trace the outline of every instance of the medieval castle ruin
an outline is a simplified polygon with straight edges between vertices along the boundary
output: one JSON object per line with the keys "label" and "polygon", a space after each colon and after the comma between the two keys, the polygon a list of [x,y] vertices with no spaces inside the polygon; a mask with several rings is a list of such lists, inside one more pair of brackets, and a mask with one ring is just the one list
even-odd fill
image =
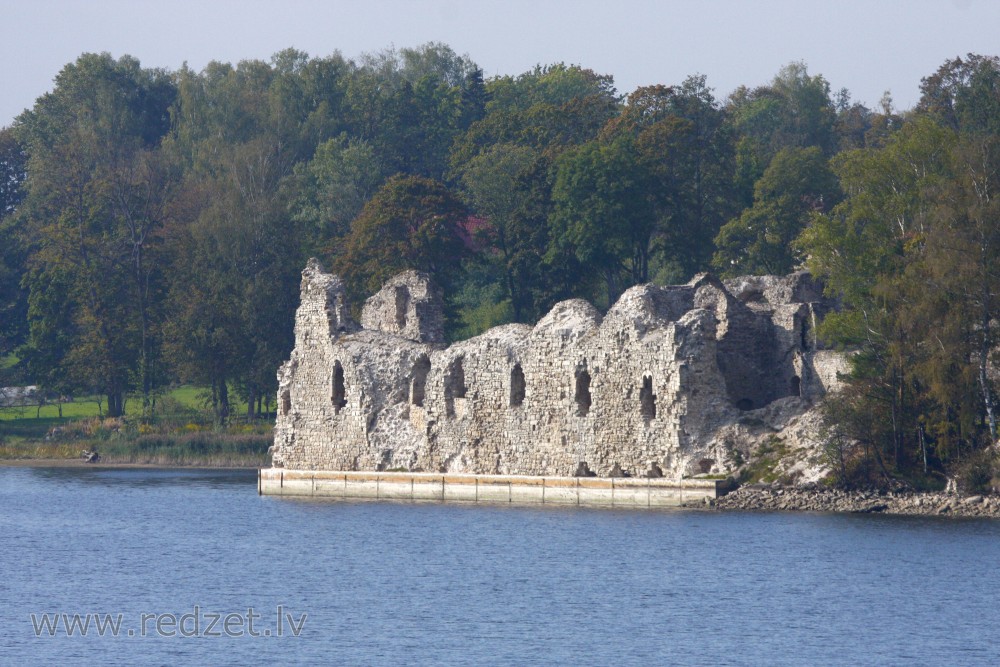
{"label": "medieval castle ruin", "polygon": [[497,327],[471,339],[449,345],[444,342],[441,294],[426,275],[411,270],[395,277],[365,303],[360,323],[352,320],[342,281],[311,260],[302,275],[301,302],[295,320],[295,350],[279,372],[279,407],[273,451],[274,467],[283,469],[619,477],[673,477],[732,473],[761,438],[784,434],[808,438],[813,403],[831,387],[844,364],[841,354],[818,348],[814,326],[832,306],[808,273],[722,280],[703,273],[685,285],[662,287],[649,284],[633,287],[603,316],[582,299],[560,302],[534,326],[513,324]]}

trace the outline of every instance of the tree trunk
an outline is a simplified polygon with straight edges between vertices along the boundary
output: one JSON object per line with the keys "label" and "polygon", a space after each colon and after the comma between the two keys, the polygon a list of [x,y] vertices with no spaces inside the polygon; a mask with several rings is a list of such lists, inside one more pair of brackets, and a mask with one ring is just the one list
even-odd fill
{"label": "tree trunk", "polygon": [[997,429],[993,397],[988,376],[988,358],[992,345],[992,339],[990,326],[991,318],[991,312],[988,286],[984,279],[983,286],[979,358],[979,381],[990,430],[991,444],[996,442],[997,436]]}
{"label": "tree trunk", "polygon": [[506,276],[507,288],[510,295],[513,314],[514,322],[521,323],[522,319],[521,298],[519,292],[516,287],[516,284],[512,272],[509,268],[505,270]]}
{"label": "tree trunk", "polygon": [[924,432],[923,424],[919,424],[918,433],[919,440],[921,447],[922,458],[923,464],[923,471],[926,476],[927,472],[927,453],[926,442]]}
{"label": "tree trunk", "polygon": [[248,422],[252,422],[255,417],[255,413],[256,392],[255,388],[251,387],[248,394],[247,409],[247,418]]}
{"label": "tree trunk", "polygon": [[227,381],[223,380],[218,383],[218,404],[217,415],[219,424],[223,426],[227,423],[230,412],[230,407],[228,393]]}
{"label": "tree trunk", "polygon": [[109,392],[107,395],[107,400],[108,406],[107,413],[108,417],[114,418],[121,417],[124,411],[123,398],[122,394],[119,392]]}
{"label": "tree trunk", "polygon": [[621,291],[616,273],[612,268],[605,271],[605,275],[608,297],[608,306],[609,308],[615,304],[621,295]]}
{"label": "tree trunk", "polygon": [[[900,418],[897,413],[899,409],[898,403],[899,399],[899,393],[897,385],[898,377],[896,369],[892,369],[892,375],[891,398],[890,406],[891,410],[891,420],[893,432],[892,443],[895,457],[898,457]],[[884,468],[881,457],[878,453],[878,445],[875,446],[876,452],[880,466]]]}

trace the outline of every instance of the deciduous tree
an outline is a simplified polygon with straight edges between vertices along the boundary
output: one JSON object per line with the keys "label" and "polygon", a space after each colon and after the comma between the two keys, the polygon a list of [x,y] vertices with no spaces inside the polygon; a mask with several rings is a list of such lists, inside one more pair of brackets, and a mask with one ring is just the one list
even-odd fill
{"label": "deciduous tree", "polygon": [[651,249],[656,226],[655,212],[650,195],[651,178],[632,139],[626,136],[607,144],[591,142],[566,153],[559,159],[552,194],[554,209],[550,219],[552,242],[547,257],[551,263],[565,254],[571,255],[584,266],[603,278],[606,301],[609,305],[615,302],[626,287],[648,281]]}
{"label": "deciduous tree", "polygon": [[467,251],[463,236],[467,235],[464,226],[468,217],[466,208],[443,184],[422,177],[397,175],[389,179],[375,194],[351,225],[351,231],[338,251],[335,261],[336,268],[347,280],[356,297],[363,297],[378,290],[384,281],[403,270],[414,269],[426,272],[446,291],[453,286],[461,271],[461,262]]}
{"label": "deciduous tree", "polygon": [[[148,406],[150,394],[162,379],[157,370],[157,346],[153,312],[156,306],[160,278],[156,230],[163,226],[162,207],[169,181],[155,153],[168,126],[168,110],[175,92],[169,77],[163,71],[142,69],[136,59],[87,54],[65,68],[56,79],[56,87],[19,118],[19,130],[30,155],[28,189],[22,212],[33,241],[31,262],[35,284],[67,289],[60,297],[76,322],[66,355],[77,384],[98,386],[107,397],[109,415],[121,415],[126,391],[138,386]],[[67,279],[45,280],[46,273],[55,273]],[[35,359],[52,359],[52,354],[38,354]],[[51,339],[32,335],[32,343]],[[47,325],[33,320],[32,327]]]}
{"label": "deciduous tree", "polygon": [[723,275],[771,274],[782,275],[793,271],[802,260],[793,243],[806,227],[812,215],[827,211],[839,200],[839,185],[819,147],[782,149],[774,158],[764,174],[755,185],[754,204],[722,228],[716,240],[717,252],[712,262]]}

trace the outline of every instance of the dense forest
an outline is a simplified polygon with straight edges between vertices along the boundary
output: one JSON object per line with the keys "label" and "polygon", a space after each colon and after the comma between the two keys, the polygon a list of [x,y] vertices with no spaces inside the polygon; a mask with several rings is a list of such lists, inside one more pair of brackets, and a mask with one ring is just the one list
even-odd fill
{"label": "dense forest", "polygon": [[59,73],[53,88],[0,133],[0,356],[18,360],[0,381],[38,384],[53,395],[101,394],[111,416],[122,412],[126,395],[138,396],[143,415],[152,414],[156,396],[178,381],[208,387],[218,421],[228,418],[233,390],[249,405],[250,416],[265,410],[276,389],[275,370],[290,352],[300,270],[312,255],[342,275],[357,301],[405,267],[428,271],[448,294],[448,335],[457,340],[506,322],[532,322],[559,300],[580,296],[605,309],[628,287],[642,282],[678,283],[703,270],[726,276],[811,270],[844,305],[822,327],[826,342],[855,352],[846,391],[828,402],[829,452],[846,476],[859,467],[883,476],[971,461],[988,472],[987,453],[997,436],[994,355],[1000,281],[1000,59],[975,54],[949,61],[923,79],[917,108],[899,112],[888,95],[872,110],[793,62],[765,86],[740,88],[719,100],[703,75],[620,94],[611,76],[560,63],[487,80],[475,63],[441,43],[350,59],[285,50],[267,62],[211,63],[203,71],[146,69],[135,58],[86,53]]}

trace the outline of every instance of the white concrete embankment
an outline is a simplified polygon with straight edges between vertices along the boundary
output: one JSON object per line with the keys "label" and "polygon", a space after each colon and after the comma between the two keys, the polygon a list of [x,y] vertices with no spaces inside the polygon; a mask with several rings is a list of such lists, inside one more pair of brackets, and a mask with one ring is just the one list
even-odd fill
{"label": "white concrete embankment", "polygon": [[442,474],[428,473],[317,471],[271,468],[259,470],[258,491],[262,495],[309,497],[452,501],[491,503],[550,504],[644,508],[677,506],[700,503],[722,496],[730,486],[726,480],[693,479],[680,480],[633,478],[540,477],[531,476]]}

